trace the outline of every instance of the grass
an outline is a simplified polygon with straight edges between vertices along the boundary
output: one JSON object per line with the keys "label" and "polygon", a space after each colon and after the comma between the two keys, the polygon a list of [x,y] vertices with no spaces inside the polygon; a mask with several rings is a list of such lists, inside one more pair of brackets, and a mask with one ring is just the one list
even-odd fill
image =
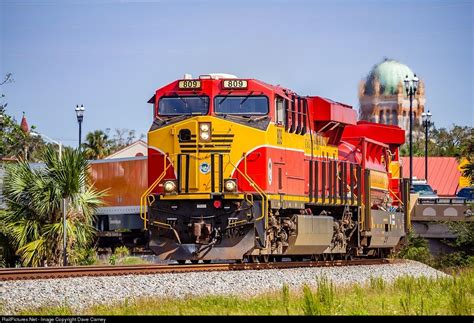
{"label": "grass", "polygon": [[249,298],[229,296],[186,297],[182,299],[145,298],[134,300],[127,299],[118,304],[110,305],[98,305],[78,312],[67,306],[27,309],[19,314],[26,315],[472,315],[474,288],[474,267],[462,271],[453,277],[430,279],[424,277],[418,278],[407,276],[398,278],[392,283],[387,283],[380,278],[370,278],[366,285],[336,286],[330,281],[323,277],[316,281],[316,289],[306,285],[297,291],[292,291],[286,284],[279,293],[269,293]]}
{"label": "grass", "polygon": [[99,259],[96,255],[94,265],[132,265],[148,264],[152,263],[142,258],[134,256],[131,256],[130,250],[126,246],[122,246],[115,249],[114,253],[110,255],[104,259]]}

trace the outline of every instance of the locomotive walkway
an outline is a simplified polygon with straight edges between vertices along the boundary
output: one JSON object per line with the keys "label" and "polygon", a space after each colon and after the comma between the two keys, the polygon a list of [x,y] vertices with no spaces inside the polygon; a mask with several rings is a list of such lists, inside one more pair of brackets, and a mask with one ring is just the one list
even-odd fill
{"label": "locomotive walkway", "polygon": [[175,265],[168,265],[164,264],[158,265],[150,265],[104,266],[82,266],[60,267],[20,268],[12,268],[0,269],[0,281],[13,280],[23,280],[78,277],[89,276],[138,275],[168,273],[176,273],[206,271],[256,270],[267,269],[280,269],[293,268],[316,267],[346,266],[363,265],[373,265],[393,263],[397,260],[385,259],[364,259],[317,261],[283,262],[255,263],[193,264]]}

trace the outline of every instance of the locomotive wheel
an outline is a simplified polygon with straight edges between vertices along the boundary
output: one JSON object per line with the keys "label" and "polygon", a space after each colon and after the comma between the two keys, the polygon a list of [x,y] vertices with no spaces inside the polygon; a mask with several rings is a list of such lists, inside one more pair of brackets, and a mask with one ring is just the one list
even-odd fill
{"label": "locomotive wheel", "polygon": [[349,248],[345,254],[343,254],[343,258],[344,260],[348,260],[348,261],[353,259],[354,251],[354,249],[350,248],[350,250]]}
{"label": "locomotive wheel", "polygon": [[184,265],[186,261],[187,260],[177,260],[178,264],[180,265]]}
{"label": "locomotive wheel", "polygon": [[261,255],[260,258],[260,262],[264,263],[268,263],[269,261],[269,255]]}
{"label": "locomotive wheel", "polygon": [[259,263],[259,259],[257,258],[260,258],[256,255],[251,255],[249,256],[248,257],[248,262],[251,263]]}

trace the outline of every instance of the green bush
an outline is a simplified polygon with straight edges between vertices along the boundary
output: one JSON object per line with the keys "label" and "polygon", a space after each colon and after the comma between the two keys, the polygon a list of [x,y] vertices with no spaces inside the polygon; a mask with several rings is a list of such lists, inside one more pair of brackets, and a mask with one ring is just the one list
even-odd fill
{"label": "green bush", "polygon": [[470,221],[453,221],[447,223],[450,231],[458,237],[450,245],[458,250],[463,252],[467,255],[474,256],[474,222]]}
{"label": "green bush", "polygon": [[122,247],[117,247],[114,252],[114,255],[118,257],[118,258],[122,258],[126,257],[130,255],[130,253],[129,249],[125,246],[120,246]]}
{"label": "green bush", "polygon": [[112,265],[116,265],[117,260],[117,256],[114,254],[110,256],[109,259],[109,264]]}
{"label": "green bush", "polygon": [[72,265],[84,266],[85,265],[93,265],[97,263],[97,253],[95,249],[93,248],[76,248],[78,249],[73,249],[68,256],[69,263]]}
{"label": "green bush", "polygon": [[108,261],[110,265],[131,265],[148,264],[149,262],[139,257],[130,256],[130,251],[127,247],[123,246],[116,248],[113,254],[109,257]]}
{"label": "green bush", "polygon": [[468,255],[464,252],[460,251],[457,251],[440,256],[435,259],[434,267],[440,269],[444,269],[456,267],[465,267],[474,266],[474,256]]}
{"label": "green bush", "polygon": [[407,243],[404,248],[401,249],[398,256],[404,259],[408,259],[418,261],[429,265],[433,263],[433,258],[430,253],[427,241],[421,237],[416,237],[412,231],[409,231],[407,237]]}

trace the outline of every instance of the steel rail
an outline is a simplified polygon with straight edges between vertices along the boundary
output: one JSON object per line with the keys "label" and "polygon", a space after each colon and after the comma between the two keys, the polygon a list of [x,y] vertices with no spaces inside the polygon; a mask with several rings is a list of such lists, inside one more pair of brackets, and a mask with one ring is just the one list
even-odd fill
{"label": "steel rail", "polygon": [[206,264],[193,264],[175,265],[161,264],[133,265],[115,266],[111,265],[101,266],[82,266],[60,267],[11,268],[6,268],[0,269],[0,281],[13,280],[25,280],[78,277],[89,276],[139,275],[150,274],[173,273],[179,273],[205,271],[257,270],[268,269],[284,269],[291,268],[345,266],[362,265],[373,265],[393,263],[397,260],[383,259],[366,259],[344,260],[312,261],[284,262],[252,263],[228,263]]}

